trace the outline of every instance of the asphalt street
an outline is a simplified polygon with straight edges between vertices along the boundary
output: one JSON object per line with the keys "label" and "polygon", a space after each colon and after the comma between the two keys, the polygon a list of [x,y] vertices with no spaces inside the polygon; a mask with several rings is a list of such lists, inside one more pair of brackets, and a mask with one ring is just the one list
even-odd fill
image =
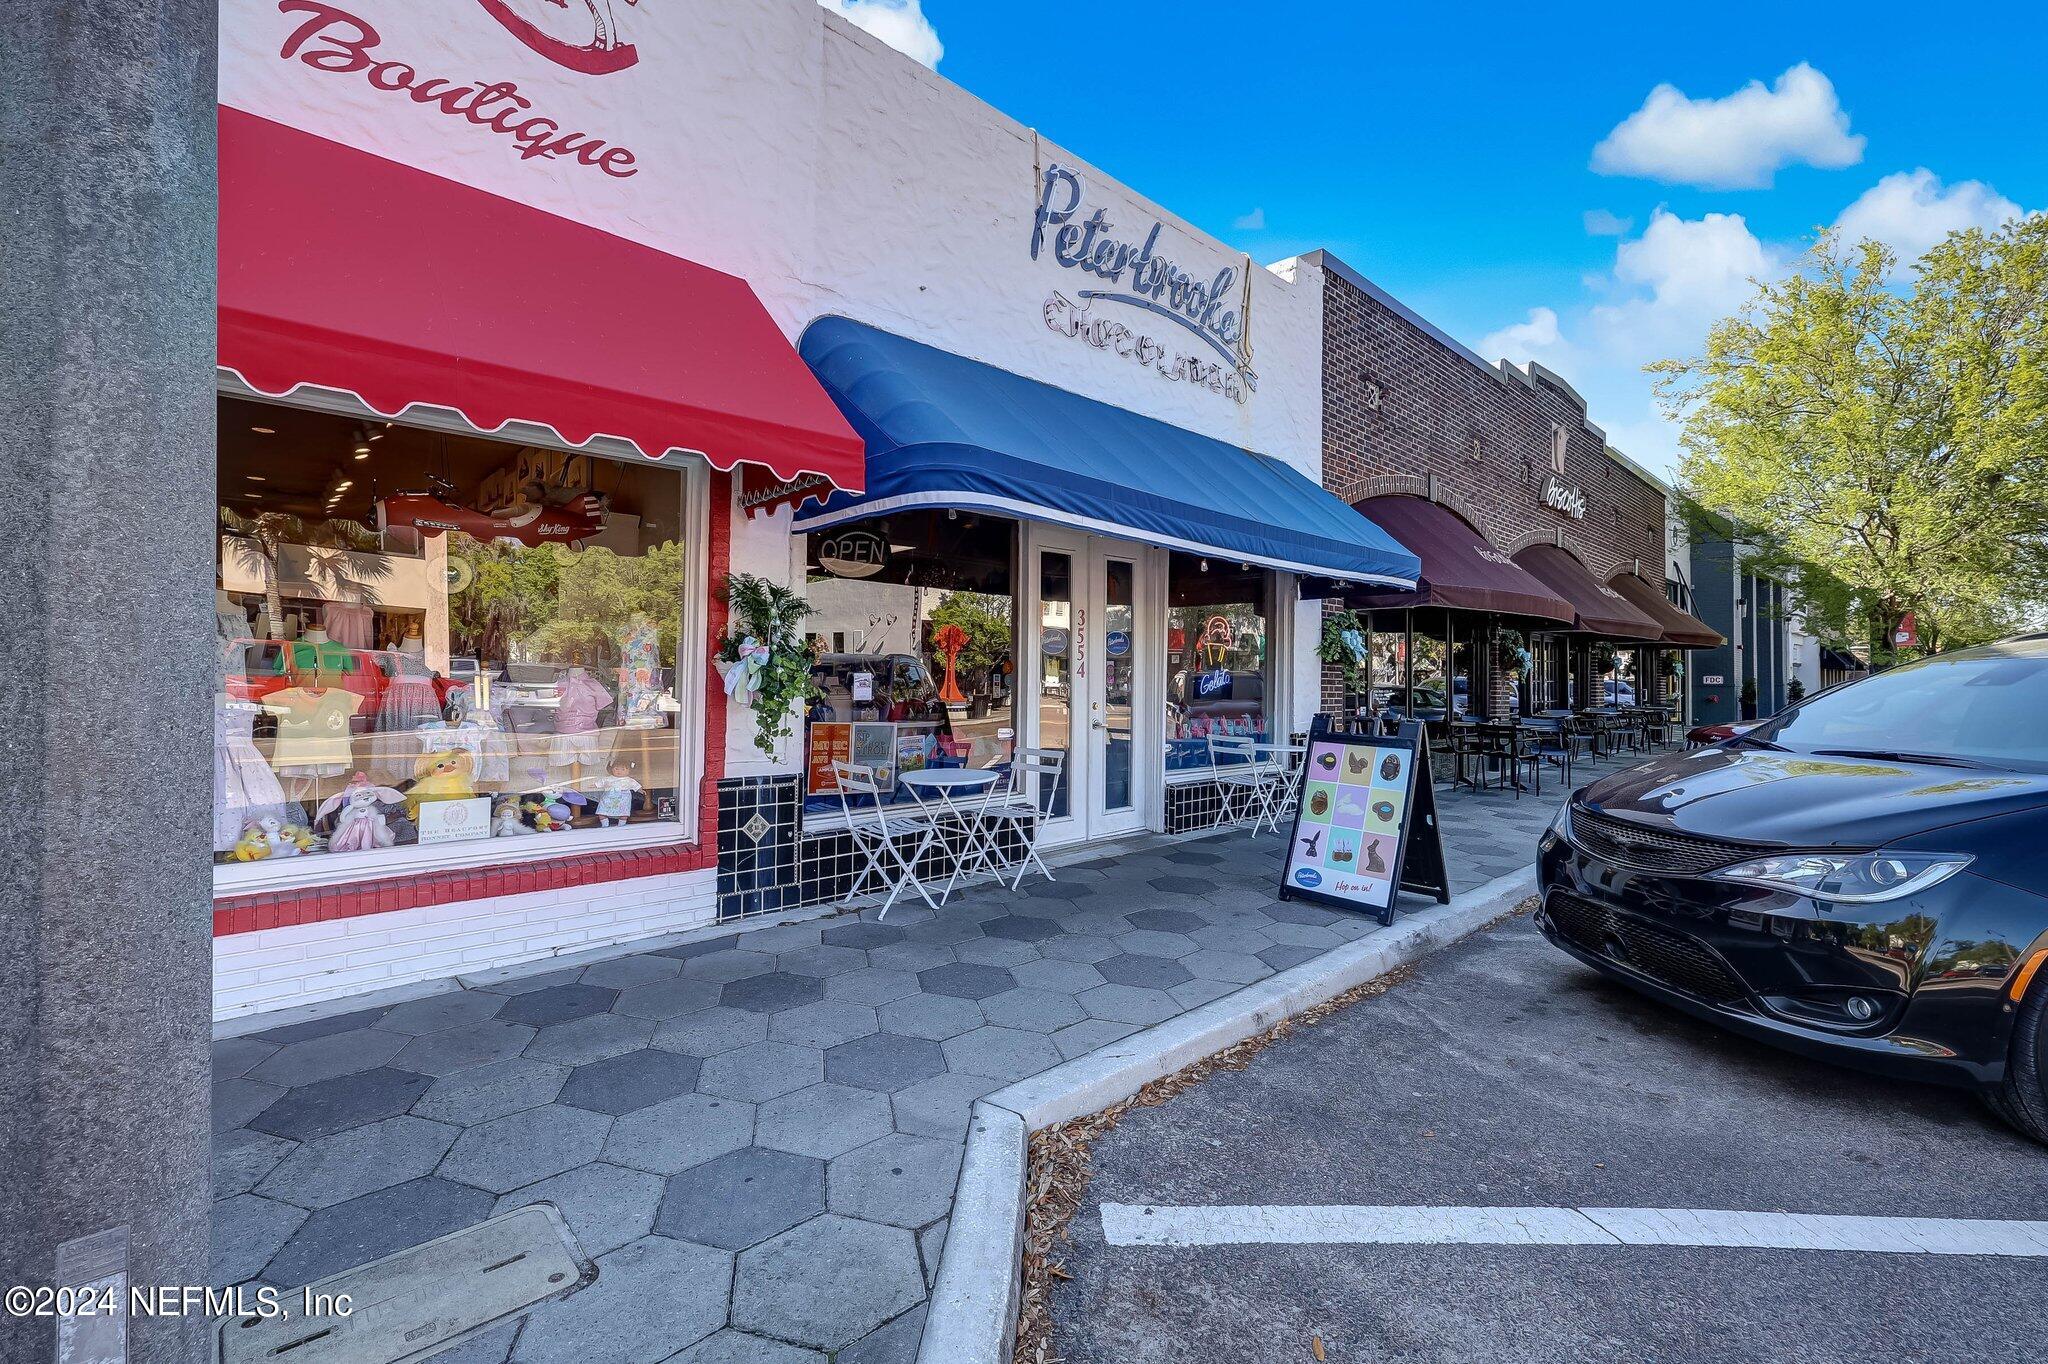
{"label": "asphalt street", "polygon": [[1406,1208],[1700,1209],[1951,1219],[2048,1219],[2048,1152],[2009,1132],[1967,1094],[1888,1082],[1784,1055],[1655,1006],[1555,951],[1523,917],[1430,959],[1410,981],[1275,1044],[1242,1072],[1224,1072],[1162,1107],[1135,1110],[1097,1146],[1087,1197],[1071,1228],[1070,1281],[1055,1296],[1056,1350],[1069,1364],[1246,1363],[1313,1359],[1316,1339],[1330,1361],[1657,1361],[1661,1364],[1791,1361],[1812,1364],[2040,1358],[2048,1258],[1626,1245],[1108,1245],[1101,1206],[1359,1205]]}

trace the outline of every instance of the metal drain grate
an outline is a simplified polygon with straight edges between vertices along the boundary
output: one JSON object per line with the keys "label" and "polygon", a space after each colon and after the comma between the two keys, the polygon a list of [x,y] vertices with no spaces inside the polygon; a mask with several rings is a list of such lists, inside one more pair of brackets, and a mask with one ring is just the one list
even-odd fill
{"label": "metal drain grate", "polygon": [[[457,1339],[584,1286],[596,1278],[596,1268],[580,1256],[557,1209],[539,1203],[337,1274],[306,1288],[280,1293],[282,1315],[227,1317],[220,1322],[216,1358],[219,1364],[408,1364],[446,1347]],[[327,1308],[347,1295],[347,1316]],[[309,1294],[316,1304],[310,1314],[304,1311]]]}

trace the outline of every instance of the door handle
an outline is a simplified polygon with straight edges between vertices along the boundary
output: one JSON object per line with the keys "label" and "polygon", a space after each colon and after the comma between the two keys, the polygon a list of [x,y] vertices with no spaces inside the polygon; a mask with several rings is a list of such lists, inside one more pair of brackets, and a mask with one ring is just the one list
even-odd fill
{"label": "door handle", "polygon": [[1092,723],[1092,728],[1099,731],[1108,729],[1105,722],[1098,720]]}

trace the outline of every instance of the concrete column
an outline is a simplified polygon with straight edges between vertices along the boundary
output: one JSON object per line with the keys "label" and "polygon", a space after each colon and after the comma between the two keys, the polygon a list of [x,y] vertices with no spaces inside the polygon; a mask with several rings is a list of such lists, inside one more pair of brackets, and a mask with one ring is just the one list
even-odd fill
{"label": "concrete column", "polygon": [[[211,972],[209,837],[215,433],[215,15],[212,0],[128,0],[120,5],[30,4],[0,9],[0,301],[0,505],[8,509],[0,546],[0,1005],[0,1282],[52,1284],[63,1274],[124,1273],[129,1284],[206,1284],[210,1190],[207,1138]],[[205,1358],[205,1320],[197,1315],[127,1322],[126,1359],[171,1364]],[[0,1321],[0,1361],[58,1360],[53,1321]],[[123,1358],[81,1349],[77,1338],[63,1359]]]}

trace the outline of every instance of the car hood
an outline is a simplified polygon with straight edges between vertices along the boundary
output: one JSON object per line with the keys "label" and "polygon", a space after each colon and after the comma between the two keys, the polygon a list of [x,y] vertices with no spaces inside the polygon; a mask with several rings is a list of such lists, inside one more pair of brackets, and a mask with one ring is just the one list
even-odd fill
{"label": "car hood", "polygon": [[1593,809],[1672,829],[1726,839],[1797,846],[1874,847],[1924,831],[2048,804],[2048,775],[1841,757],[1824,757],[1740,747],[1715,747],[1664,756],[1599,781],[1582,792],[1582,800]]}

